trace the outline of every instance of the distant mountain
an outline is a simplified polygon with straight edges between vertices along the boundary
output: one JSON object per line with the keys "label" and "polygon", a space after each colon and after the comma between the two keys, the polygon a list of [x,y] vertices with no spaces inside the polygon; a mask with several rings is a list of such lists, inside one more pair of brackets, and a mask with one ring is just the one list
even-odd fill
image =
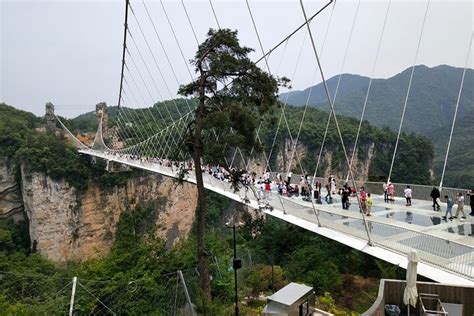
{"label": "distant mountain", "polygon": [[[434,169],[436,177],[440,177],[444,157],[454,114],[455,106],[461,81],[463,69],[444,65],[431,68],[422,65],[416,66],[402,130],[408,133],[414,132],[425,136],[432,140],[435,146],[435,154]],[[449,157],[445,183],[454,186],[470,187],[474,185],[474,149],[471,145],[474,135],[474,69],[468,69],[466,73],[451,150]],[[378,127],[387,127],[394,131],[398,130],[403,107],[407,92],[411,69],[411,67],[388,79],[373,79],[365,114],[365,120]],[[360,119],[369,81],[368,77],[349,74],[342,74],[338,92],[335,102],[336,113]],[[300,91],[296,91],[280,95],[280,100],[284,102],[288,97],[288,104],[299,106],[305,105],[309,95],[309,105],[329,112],[329,106],[327,102],[322,83],[312,87],[310,96],[310,88]],[[328,87],[333,97],[337,85],[338,75],[327,80]]]}
{"label": "distant mountain", "polygon": [[[411,90],[408,102],[403,128],[404,132],[416,132],[429,137],[432,132],[451,124],[463,69],[444,65],[431,68],[422,65],[416,66]],[[364,118],[379,128],[386,126],[393,130],[397,130],[399,125],[403,106],[407,91],[411,67],[388,79],[373,79]],[[335,102],[336,113],[356,118],[360,118],[369,81],[368,77],[349,74],[342,74],[338,92]],[[474,69],[467,69],[459,113],[461,117],[470,109],[474,108],[474,97],[473,93],[474,81]],[[322,83],[312,87],[308,105],[329,111]],[[288,96],[288,104],[299,106],[306,104],[311,87],[301,91],[295,91],[280,95],[280,100],[285,101]],[[329,90],[333,97],[337,85],[338,75],[327,80]]]}

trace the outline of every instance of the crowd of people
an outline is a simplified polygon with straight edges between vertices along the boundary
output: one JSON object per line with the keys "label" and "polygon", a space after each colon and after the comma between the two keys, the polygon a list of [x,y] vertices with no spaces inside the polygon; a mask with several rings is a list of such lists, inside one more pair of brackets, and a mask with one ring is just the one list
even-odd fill
{"label": "crowd of people", "polygon": [[[319,179],[313,178],[307,174],[300,176],[299,180],[294,178],[293,173],[289,172],[284,179],[279,172],[274,178],[269,171],[257,176],[257,173],[251,173],[244,170],[227,169],[221,166],[216,166],[204,164],[201,171],[223,182],[238,182],[243,185],[253,188],[257,199],[266,200],[275,193],[286,197],[300,197],[306,201],[313,201],[322,205],[322,189],[323,185]],[[329,204],[333,204],[333,198],[336,194],[340,196],[343,209],[349,210],[351,197],[358,197],[360,202],[361,210],[365,215],[370,216],[373,203],[371,193],[366,191],[365,187],[361,187],[358,195],[355,188],[345,183],[338,189],[335,175],[330,175],[324,185],[326,193],[324,200]],[[144,163],[156,164],[178,170],[194,170],[194,165],[192,161],[182,162],[175,162],[168,159],[141,157],[137,155],[113,152],[107,152],[112,155],[132,160],[138,160]],[[454,197],[444,196],[446,203],[446,213],[441,217],[445,220],[457,219],[460,215],[463,220],[466,216],[464,210],[464,195],[460,192]],[[395,203],[395,185],[387,180],[383,185],[384,203]],[[441,192],[437,187],[433,187],[430,194],[434,211],[441,211]],[[413,191],[410,185],[406,185],[403,191],[407,206],[412,206]],[[469,215],[474,216],[474,188],[467,192],[470,199],[471,212]],[[452,211],[455,203],[457,206],[454,217]],[[239,179],[232,179],[233,175],[238,175]]]}

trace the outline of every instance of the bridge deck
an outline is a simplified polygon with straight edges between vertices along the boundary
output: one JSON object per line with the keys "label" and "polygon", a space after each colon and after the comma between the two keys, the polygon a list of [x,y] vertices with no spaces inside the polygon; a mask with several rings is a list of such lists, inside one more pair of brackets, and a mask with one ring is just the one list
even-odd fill
{"label": "bridge deck", "polygon": [[[359,212],[357,203],[352,204],[349,210],[343,210],[336,197],[331,204],[314,204],[304,201],[299,197],[281,197],[274,192],[266,197],[265,202],[258,201],[253,191],[240,190],[236,192],[226,183],[205,173],[204,179],[206,188],[259,209],[268,214],[322,235],[391,263],[406,268],[407,262],[406,256],[412,248],[417,250],[421,261],[418,270],[420,274],[437,281],[455,284],[474,285],[474,221],[472,217],[445,221],[441,218],[445,213],[432,210],[430,201],[412,199],[412,206],[405,206],[405,201],[400,198],[392,204],[385,203],[380,195],[373,195],[372,216],[366,218],[366,223],[373,245],[369,245],[363,217]],[[176,170],[156,163],[149,163],[92,150],[79,150],[83,153],[176,178]],[[190,173],[186,180],[195,184],[194,176]]]}

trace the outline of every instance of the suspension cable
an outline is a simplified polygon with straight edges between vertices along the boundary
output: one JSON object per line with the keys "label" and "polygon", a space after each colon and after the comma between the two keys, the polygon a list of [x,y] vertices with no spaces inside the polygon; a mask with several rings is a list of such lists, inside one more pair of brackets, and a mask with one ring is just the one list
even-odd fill
{"label": "suspension cable", "polygon": [[[153,53],[153,51],[150,46],[148,40],[147,40],[140,23],[132,7],[130,5],[130,9],[142,36],[150,52],[155,63],[155,65],[166,88],[166,89],[170,96],[175,106],[177,111],[180,116],[182,115],[178,107],[175,98],[172,96],[174,96],[169,87],[167,81],[164,76]],[[166,50],[157,32],[155,33],[159,41],[161,47],[164,52],[165,56],[167,56]],[[172,68],[172,72],[174,73],[174,68]],[[156,29],[153,23],[154,30],[155,29],[156,31]]]}
{"label": "suspension cable", "polygon": [[[183,61],[185,65],[191,81],[193,81],[194,80],[192,75],[191,72],[189,64],[186,59],[184,54],[182,48],[175,31],[167,12],[164,5],[162,1],[160,0],[161,5],[166,18],[169,26],[172,32],[175,42],[176,43]],[[181,86],[181,84],[174,72],[174,70],[173,69],[173,73],[178,86]],[[185,98],[185,101],[187,105],[189,111],[191,111],[191,107],[187,98]]]}
{"label": "suspension cable", "polygon": [[[316,12],[309,18],[295,29],[288,35],[284,38],[271,49],[267,52],[254,63],[258,63],[268,56],[279,47],[283,44],[290,38],[293,36],[306,25],[310,23],[313,19],[326,9],[330,4],[334,2],[334,0],[329,0],[325,5]],[[155,29],[155,35],[157,32],[155,27]],[[126,79],[125,81],[124,79],[125,83],[127,83]],[[227,85],[230,84],[229,82]]]}
{"label": "suspension cable", "polygon": [[426,8],[424,14],[422,25],[419,37],[413,64],[410,76],[407,92],[405,99],[401,118],[398,131],[394,152],[392,158],[390,169],[387,182],[390,182],[391,177],[393,169],[395,159],[398,147],[399,141],[404,120],[407,105],[413,79],[415,68],[416,63],[418,58],[419,50],[424,30],[425,24],[430,3],[430,0],[428,0]]}
{"label": "suspension cable", "polygon": [[[126,64],[126,68],[130,78],[135,86],[144,103],[146,104],[146,102],[138,86],[138,85],[130,71],[127,65]],[[129,118],[132,118],[132,122],[134,120],[133,117],[134,115],[136,118],[135,120],[141,124],[143,123],[139,120],[138,114],[134,111],[131,111],[131,109],[129,109]],[[140,104],[137,100],[127,79],[125,77],[124,81],[127,86],[130,90],[130,92],[134,98],[137,105]],[[138,129],[137,135],[140,134],[140,138],[145,140],[148,136],[145,130],[145,132],[140,129]]]}
{"label": "suspension cable", "polygon": [[[142,81],[145,88],[153,102],[153,96],[152,96],[147,84],[142,75],[135,61],[132,57],[130,53],[129,53],[130,57],[135,68],[138,74]],[[145,65],[146,69],[148,70],[148,69],[141,53],[139,50],[135,40],[131,34],[130,35],[130,36],[142,60]],[[146,107],[146,108],[150,114],[153,120],[153,123],[158,126],[158,124],[152,112],[151,111],[150,107]],[[168,113],[172,122],[174,122],[174,120],[172,116],[167,107],[165,108],[168,109]],[[145,116],[146,123],[150,125],[148,126],[152,126],[149,121],[147,117]],[[176,145],[177,147],[177,143],[173,136],[172,138]],[[178,107],[178,113],[180,114]],[[128,49],[127,48],[127,52],[129,52]],[[153,135],[153,131],[152,129],[152,133]],[[161,112],[160,115],[161,117]]]}
{"label": "suspension cable", "polygon": [[188,23],[190,26],[195,39],[197,44],[198,47],[199,45],[199,41],[197,37],[196,33],[191,20],[185,5],[184,0],[181,0],[181,3],[187,18],[188,22]]}
{"label": "suspension cable", "polygon": [[121,99],[122,94],[123,82],[124,75],[125,57],[126,44],[127,36],[128,20],[128,16],[129,0],[125,0],[125,17],[124,26],[123,47],[122,54],[121,71],[120,84],[118,102],[118,111],[120,112],[121,103],[122,97]]}
{"label": "suspension cable", "polygon": [[[250,5],[249,4],[248,0],[246,0],[246,2],[249,14],[251,18],[254,29],[259,43],[262,54],[266,54],[265,53],[261,39],[259,35],[258,29],[255,22]],[[271,173],[271,167],[269,163],[269,159],[266,155],[265,151],[263,151],[265,161],[266,165],[266,170],[270,171]],[[283,209],[284,214],[286,214],[286,210],[281,196],[282,195],[278,194],[279,200],[281,205]],[[267,55],[264,58],[268,73],[271,75],[272,73],[268,63]],[[262,124],[262,120],[256,133],[257,138],[260,144],[262,144],[259,134],[259,131]],[[249,162],[250,164],[250,159]],[[319,217],[318,220],[319,222]]]}
{"label": "suspension cable", "polygon": [[[339,88],[342,76],[345,66],[349,49],[352,39],[353,33],[357,19],[358,14],[360,7],[360,0],[359,0],[357,6],[353,21],[352,22],[351,28],[347,44],[346,43],[345,51],[342,64],[341,65],[341,69],[339,74],[337,83],[333,99],[334,107],[335,104]],[[328,116],[327,122],[320,149],[315,169],[314,176],[315,178],[321,162],[322,155],[330,125],[332,116],[331,111]],[[309,95],[306,101],[309,102]],[[322,57],[323,50],[321,54]]]}
{"label": "suspension cable", "polygon": [[213,14],[219,30],[220,28],[221,30],[221,27],[219,21],[217,17],[216,12],[213,5],[212,0],[209,0],[210,8],[211,6],[212,12]]}
{"label": "suspension cable", "polygon": [[[341,143],[346,161],[349,166],[349,159],[344,142],[340,128],[335,111],[334,106],[324,75],[314,40],[311,30],[310,26],[308,23],[307,26],[310,37],[313,50],[317,63],[323,83],[326,96],[329,102],[334,119],[337,130]],[[363,213],[360,198],[357,194],[357,196],[360,212],[361,212],[365,228],[368,238],[368,244],[373,245],[370,232],[369,231],[365,217],[365,214]],[[306,21],[307,17],[303,2],[303,0],[300,1],[301,8]],[[350,172],[354,188],[357,190],[357,185],[356,185],[354,176],[352,172]]]}
{"label": "suspension cable", "polygon": [[[137,43],[136,42],[132,35],[130,33],[130,36],[134,45],[134,46],[138,53],[143,65],[144,65],[149,77],[152,81],[154,87],[160,99],[160,100],[164,100],[164,99],[152,74],[141,52],[138,47]],[[164,120],[164,118],[161,112],[157,106],[157,109],[161,119]],[[153,113],[152,115],[153,119],[155,119]],[[150,92],[148,91],[150,95],[151,96]]]}
{"label": "suspension cable", "polygon": [[[350,162],[349,169],[351,169],[353,164],[354,156],[355,158],[359,138],[363,120],[365,115],[366,108],[371,87],[373,79],[375,74],[375,70],[378,59],[382,41],[385,30],[386,25],[388,18],[389,11],[391,6],[391,0],[389,0],[381,32],[379,39],[375,57],[374,63],[372,67],[371,74],[368,85],[365,98],[361,115],[356,136]],[[349,177],[349,173],[348,171],[347,176],[345,181],[348,182]]]}
{"label": "suspension cable", "polygon": [[452,124],[446,153],[444,161],[442,173],[439,188],[441,190],[443,186],[443,183],[446,167],[449,154],[452,138],[455,126],[461,96],[465,77],[466,72],[468,65],[469,58],[471,55],[471,50],[473,38],[474,33],[471,33],[471,36],[469,44],[466,58],[459,90],[456,103],[454,115]]}

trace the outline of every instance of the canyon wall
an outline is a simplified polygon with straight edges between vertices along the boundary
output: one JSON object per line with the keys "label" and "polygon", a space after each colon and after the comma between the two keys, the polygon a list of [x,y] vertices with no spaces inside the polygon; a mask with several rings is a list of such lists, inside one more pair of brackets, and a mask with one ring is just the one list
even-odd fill
{"label": "canyon wall", "polygon": [[121,214],[125,212],[133,212],[138,205],[152,208],[156,235],[165,239],[168,246],[187,236],[193,225],[197,201],[195,185],[187,183],[178,186],[174,179],[155,174],[143,174],[129,178],[125,186],[102,189],[99,184],[91,183],[85,191],[78,191],[64,180],[56,181],[42,173],[32,172],[26,164],[20,167],[20,176],[15,178],[15,167],[12,161],[0,158],[0,217],[4,218],[14,216],[26,218],[29,223],[30,237],[33,249],[56,262],[77,261],[106,255],[114,241]]}

